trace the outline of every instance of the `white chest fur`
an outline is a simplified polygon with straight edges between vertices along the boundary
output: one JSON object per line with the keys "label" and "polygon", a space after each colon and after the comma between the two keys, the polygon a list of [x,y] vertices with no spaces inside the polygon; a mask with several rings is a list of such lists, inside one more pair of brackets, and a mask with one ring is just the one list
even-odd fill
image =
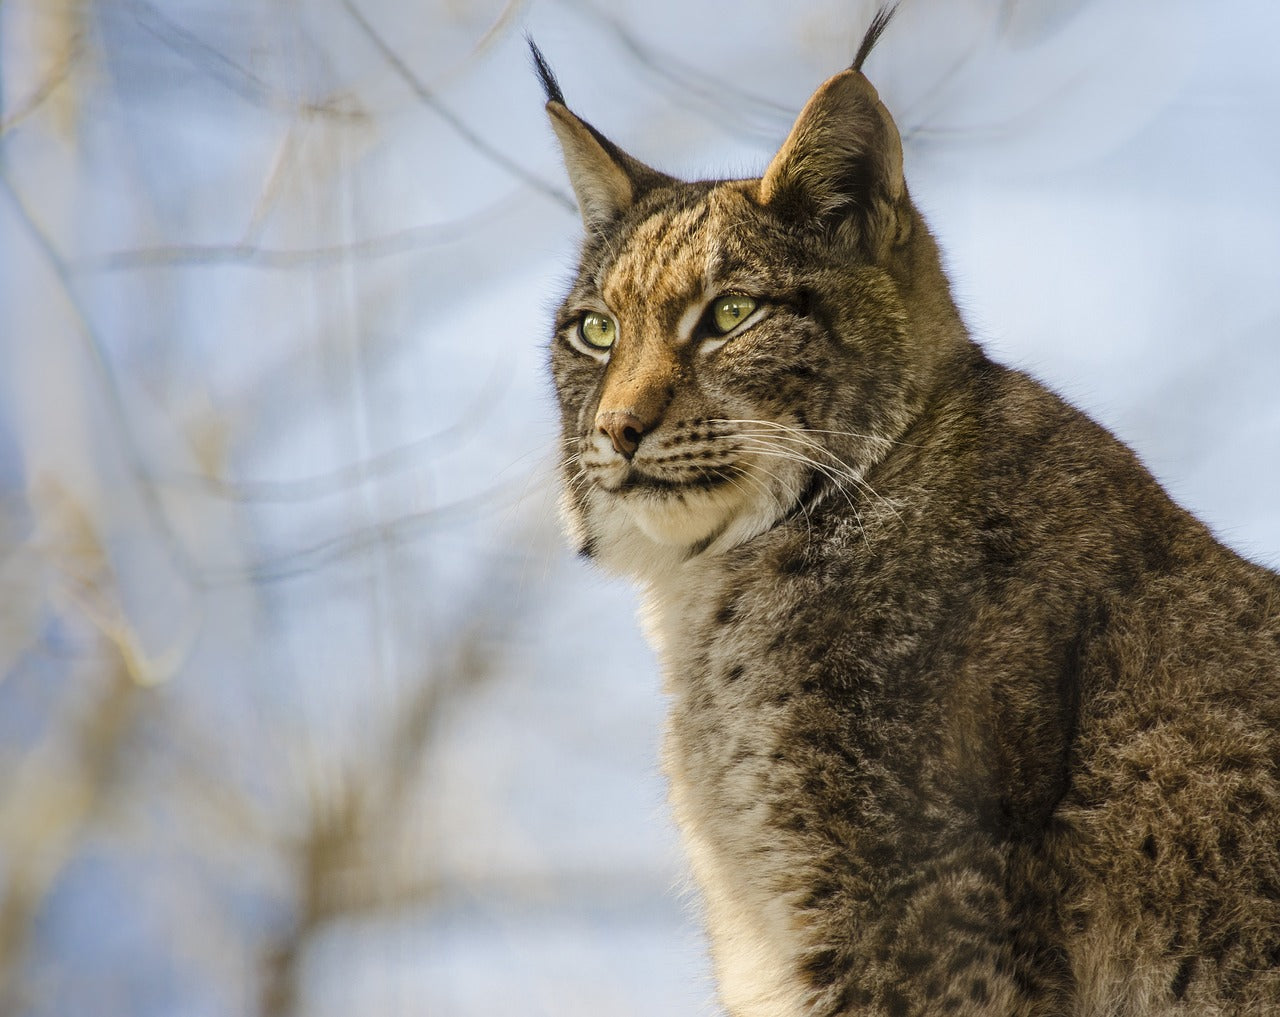
{"label": "white chest fur", "polygon": [[[672,776],[671,799],[695,879],[701,892],[714,965],[723,1002],[733,1017],[799,1017],[808,1012],[807,994],[797,976],[801,946],[788,904],[778,896],[768,900],[760,887],[769,880],[762,864],[743,859],[723,844],[723,833],[701,818],[696,792],[689,781]],[[667,747],[669,756],[680,752],[669,737]]]}
{"label": "white chest fur", "polygon": [[810,1012],[810,993],[798,974],[805,945],[792,901],[778,891],[777,869],[785,852],[771,850],[770,838],[778,837],[769,827],[756,776],[726,772],[712,762],[731,748],[709,743],[721,738],[732,741],[746,718],[714,715],[718,709],[728,714],[725,704],[690,694],[688,675],[707,654],[691,634],[689,620],[697,616],[699,600],[709,595],[710,577],[689,569],[681,582],[651,587],[644,614],[646,632],[662,660],[671,707],[664,744],[664,768],[670,782],[670,801],[701,896],[721,997],[732,1017],[801,1017]]}

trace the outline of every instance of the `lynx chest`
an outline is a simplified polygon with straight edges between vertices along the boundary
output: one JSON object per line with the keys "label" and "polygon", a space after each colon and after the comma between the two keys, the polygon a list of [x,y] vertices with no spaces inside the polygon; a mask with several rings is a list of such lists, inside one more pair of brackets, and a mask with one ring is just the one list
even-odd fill
{"label": "lynx chest", "polygon": [[[808,945],[796,905],[804,895],[799,864],[779,827],[779,809],[796,799],[787,786],[791,775],[783,753],[783,716],[791,697],[789,676],[770,672],[770,659],[787,637],[783,625],[771,631],[746,615],[741,602],[758,591],[710,567],[688,569],[682,580],[652,590],[645,610],[647,634],[660,655],[670,707],[662,752],[672,805],[705,911],[716,973],[726,1003],[734,1014],[785,1017],[807,1013],[810,1000],[796,973]],[[785,596],[778,600],[779,621],[789,613]]]}

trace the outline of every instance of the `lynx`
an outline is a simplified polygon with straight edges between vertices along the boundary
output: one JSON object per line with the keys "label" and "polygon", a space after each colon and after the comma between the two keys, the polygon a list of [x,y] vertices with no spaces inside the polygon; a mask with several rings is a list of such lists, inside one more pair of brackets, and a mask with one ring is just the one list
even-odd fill
{"label": "lynx", "polygon": [[640,585],[643,623],[660,659],[670,711],[663,752],[671,802],[700,892],[721,1001],[732,1017],[997,1017],[1122,1017],[1280,1014],[1280,577],[1235,555],[1168,496],[1120,441],[1028,376],[993,363],[966,333],[929,231],[906,190],[898,128],[860,68],[890,17],[879,13],[849,68],[819,86],[761,178],[685,183],[643,165],[569,110],[545,59],[533,48],[551,120],[586,227],[578,272],[555,318],[550,361],[562,417],[563,519],[579,552]]}

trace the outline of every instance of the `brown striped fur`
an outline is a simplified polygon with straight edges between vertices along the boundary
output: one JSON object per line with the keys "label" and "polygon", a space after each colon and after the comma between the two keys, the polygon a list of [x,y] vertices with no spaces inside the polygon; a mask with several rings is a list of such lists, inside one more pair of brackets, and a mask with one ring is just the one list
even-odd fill
{"label": "brown striped fur", "polygon": [[[932,239],[904,184],[898,132],[859,65],[887,18],[879,18],[854,67],[821,86],[761,179],[682,183],[642,165],[572,114],[540,57],[549,110],[587,226],[578,273],[557,317],[550,358],[563,420],[564,520],[579,550],[641,585],[644,624],[661,658],[671,709],[663,754],[674,808],[701,892],[722,999],[732,1017],[1242,1017],[1280,1013],[1280,579],[1234,554],[1168,498],[1126,447],[1031,378],[992,363],[965,333]],[[726,337],[708,317],[723,294],[750,296],[757,309]],[[587,346],[578,331],[587,314],[608,314],[617,332],[608,351]]]}

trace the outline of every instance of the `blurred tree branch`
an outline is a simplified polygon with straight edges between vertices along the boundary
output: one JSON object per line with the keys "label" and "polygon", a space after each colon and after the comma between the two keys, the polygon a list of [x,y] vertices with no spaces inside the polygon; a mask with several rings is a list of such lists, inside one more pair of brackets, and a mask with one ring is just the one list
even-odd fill
{"label": "blurred tree branch", "polygon": [[[20,261],[40,287],[16,296],[55,304],[57,332],[18,336],[35,351],[56,348],[60,357],[13,359],[34,372],[12,383],[49,399],[17,423],[19,456],[6,459],[7,406],[0,406],[1,476],[5,526],[22,511],[34,515],[40,540],[24,537],[0,559],[0,583],[20,599],[0,630],[0,692],[20,697],[52,670],[57,691],[28,705],[42,726],[39,744],[6,773],[0,797],[0,1012],[47,1013],[63,1005],[62,987],[45,979],[49,960],[73,989],[83,964],[39,937],[78,905],[58,898],[88,846],[111,880],[136,863],[151,833],[189,866],[246,865],[260,854],[287,861],[292,882],[283,895],[294,920],[286,930],[247,928],[245,951],[268,939],[254,1001],[268,1017],[297,1013],[305,994],[303,965],[320,932],[345,919],[435,906],[442,874],[414,850],[411,826],[432,798],[431,749],[450,712],[511,671],[510,634],[537,605],[537,594],[514,575],[534,541],[531,526],[486,548],[469,601],[437,589],[430,596],[460,611],[457,626],[432,631],[400,659],[380,647],[410,637],[394,628],[432,582],[405,545],[511,511],[528,480],[480,477],[472,493],[447,488],[422,511],[401,511],[380,484],[450,450],[481,428],[511,375],[492,372],[473,398],[457,400],[437,428],[415,424],[416,441],[356,418],[382,414],[365,345],[374,299],[357,276],[377,260],[468,240],[528,205],[530,189],[567,210],[575,203],[441,101],[352,0],[327,17],[372,46],[377,71],[404,82],[465,166],[480,158],[499,167],[518,189],[458,218],[361,236],[346,174],[376,131],[375,117],[320,53],[260,66],[238,36],[201,33],[198,6],[56,0],[46,8],[66,15],[18,109],[0,111],[0,212],[15,223],[0,254]],[[202,436],[185,429],[190,389],[174,383],[185,313],[213,316],[227,295],[215,266],[249,266],[256,281],[275,271],[313,273],[314,327],[287,360],[253,374]],[[147,134],[209,130],[197,103],[207,96],[258,124],[268,157],[226,232],[184,232],[216,189],[245,183],[219,162],[199,192],[154,161]],[[300,473],[334,417],[358,439],[336,441],[339,465],[286,480],[235,480],[226,436],[253,403],[288,402],[290,375],[320,363],[320,399],[290,410]],[[289,646],[289,627],[316,605],[285,582],[319,576],[321,589],[373,632],[363,674]],[[332,753],[273,669],[297,667],[302,690],[376,682],[365,716],[344,719],[365,739],[354,752]],[[226,964],[185,899],[168,942],[121,979],[145,980],[169,964]],[[144,96],[159,66],[184,88],[181,124],[160,121],[167,107]],[[334,496],[315,517],[274,531],[256,507],[284,503],[287,514]],[[169,616],[168,589],[147,589],[154,557],[178,573],[181,604]],[[522,3],[512,0],[485,29],[470,60],[511,28]],[[301,77],[297,100],[272,72],[322,65],[327,92]],[[85,116],[67,137],[50,130],[61,100],[81,102]],[[125,246],[140,236],[177,237],[179,243],[110,250],[103,237]],[[150,623],[170,650],[149,655],[141,634]],[[84,637],[68,648],[55,645],[61,625]],[[249,615],[244,631],[225,625],[220,611]],[[201,235],[239,238],[228,244],[182,243]],[[100,278],[113,272],[151,272],[140,281]],[[245,104],[288,117],[283,129]],[[296,249],[270,242],[276,235],[301,239]],[[131,185],[152,199],[127,201]],[[111,72],[91,81],[90,63]],[[124,38],[121,54],[101,49]]]}
{"label": "blurred tree branch", "polygon": [[[85,15],[85,0],[48,0],[42,9],[40,18],[31,26],[30,55],[42,57],[43,68],[34,73],[35,84],[27,96],[10,112],[6,111],[2,86],[0,89],[0,141],[11,130],[36,113],[46,109],[51,100],[58,99],[51,119],[61,133],[69,133],[74,116],[76,98],[71,80],[76,64],[84,57]],[[5,83],[0,73],[0,87]]]}
{"label": "blurred tree branch", "polygon": [[701,67],[679,60],[671,52],[665,52],[645,43],[618,15],[591,0],[561,0],[567,5],[581,12],[608,32],[627,56],[668,94],[683,106],[695,107],[721,127],[740,137],[773,145],[777,144],[791,126],[797,110],[772,98],[742,88],[736,81],[709,73]]}
{"label": "blurred tree branch", "polygon": [[378,32],[353,0],[341,0],[342,6],[367,39],[381,55],[387,64],[422,103],[432,110],[443,120],[472,148],[488,160],[531,188],[549,198],[568,211],[577,212],[576,202],[560,189],[549,184],[531,172],[521,163],[490,143],[465,121],[451,110],[413,73],[405,62]]}
{"label": "blurred tree branch", "polygon": [[59,282],[64,296],[79,326],[78,333],[103,392],[126,462],[145,510],[166,548],[175,567],[194,585],[200,585],[198,569],[186,548],[171,525],[157,492],[150,480],[126,404],[108,354],[89,314],[77,294],[69,267],[49,236],[39,225],[16,189],[6,166],[0,161],[0,191],[7,196],[38,255],[43,258]]}
{"label": "blurred tree branch", "polygon": [[[110,632],[100,632],[96,641],[102,666],[88,666],[98,687],[90,698],[74,685],[68,691],[60,716],[51,719],[39,747],[23,759],[0,800],[0,837],[5,845],[3,895],[0,899],[0,1013],[19,1013],[25,1009],[20,971],[39,910],[65,864],[73,855],[85,828],[103,809],[114,786],[122,753],[126,748],[145,689],[130,665],[129,650]],[[51,492],[44,502],[42,547],[72,593],[67,617],[75,621],[75,603],[88,598],[111,598],[114,582],[92,520],[65,493]],[[40,581],[40,571],[27,576],[32,586]]]}
{"label": "blurred tree branch", "polygon": [[307,249],[287,250],[265,248],[251,242],[220,245],[179,245],[118,251],[80,260],[75,267],[80,271],[97,272],[127,271],[159,267],[179,267],[224,264],[245,264],[274,270],[305,270],[342,263],[352,258],[374,259],[394,256],[467,239],[478,227],[509,215],[520,199],[511,196],[474,213],[455,220],[407,228],[377,237]]}
{"label": "blurred tree branch", "polygon": [[279,94],[257,74],[160,12],[154,5],[143,0],[128,0],[127,5],[134,15],[139,26],[167,48],[189,62],[193,67],[252,104],[292,115],[303,114],[357,122],[367,122],[370,116],[358,105],[352,106],[350,96],[342,94],[323,100],[299,102]]}
{"label": "blurred tree branch", "polygon": [[[531,616],[537,604],[532,590],[510,580],[511,560],[497,555],[486,562],[472,599],[459,613],[469,623],[439,646],[425,648],[423,658],[431,662],[426,673],[411,681],[404,706],[393,712],[391,727],[384,738],[370,738],[373,751],[360,769],[348,769],[328,797],[320,787],[313,790],[311,820],[292,852],[297,859],[298,904],[291,930],[266,953],[262,1003],[263,1017],[292,1017],[299,1012],[299,968],[311,938],[329,922],[379,911],[428,906],[441,887],[437,875],[421,871],[406,875],[389,853],[402,838],[405,819],[413,814],[421,773],[434,736],[441,728],[449,710],[506,674],[512,633]],[[508,543],[512,548],[526,545],[534,534],[527,525]]]}

